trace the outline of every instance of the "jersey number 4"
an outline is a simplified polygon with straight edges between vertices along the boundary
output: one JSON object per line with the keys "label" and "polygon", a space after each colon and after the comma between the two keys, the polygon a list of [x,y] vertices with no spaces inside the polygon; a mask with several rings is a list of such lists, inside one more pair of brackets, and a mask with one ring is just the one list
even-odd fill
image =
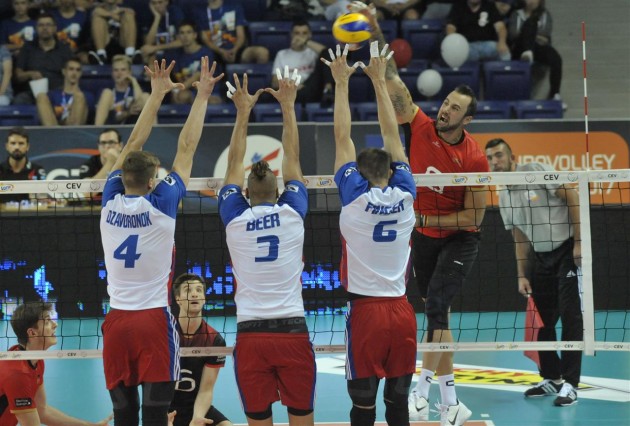
{"label": "jersey number 4", "polygon": [[385,226],[397,224],[397,220],[391,220],[389,221],[381,221],[376,224],[373,233],[373,240],[376,242],[391,242],[395,240],[397,236],[397,231],[392,229],[386,230]]}
{"label": "jersey number 4", "polygon": [[128,237],[114,252],[113,257],[118,260],[125,260],[124,268],[134,268],[136,260],[140,258],[141,254],[137,253],[137,249],[139,236],[140,235],[134,234]]}

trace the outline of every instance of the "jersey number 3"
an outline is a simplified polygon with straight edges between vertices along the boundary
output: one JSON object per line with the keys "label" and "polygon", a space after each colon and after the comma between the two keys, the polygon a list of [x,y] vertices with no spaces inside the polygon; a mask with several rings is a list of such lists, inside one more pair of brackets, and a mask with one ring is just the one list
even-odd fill
{"label": "jersey number 3", "polygon": [[138,243],[139,235],[135,234],[132,234],[115,250],[113,255],[114,259],[121,260],[125,260],[124,267],[127,268],[134,268],[136,260],[140,258],[141,254],[137,253],[137,247]]}
{"label": "jersey number 3", "polygon": [[270,262],[274,261],[278,258],[279,248],[279,240],[278,236],[274,235],[269,235],[263,236],[257,238],[257,244],[269,244],[268,248],[268,252],[266,256],[262,257],[255,257],[255,262]]}

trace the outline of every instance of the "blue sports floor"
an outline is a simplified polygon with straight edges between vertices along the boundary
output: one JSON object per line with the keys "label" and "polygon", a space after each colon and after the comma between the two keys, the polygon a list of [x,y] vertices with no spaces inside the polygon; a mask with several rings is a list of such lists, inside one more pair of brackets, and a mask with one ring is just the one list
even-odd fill
{"label": "blue sports floor", "polygon": [[[578,403],[570,407],[557,408],[552,405],[552,398],[526,399],[521,395],[523,391],[540,380],[534,364],[520,352],[460,352],[455,354],[457,391],[459,397],[473,412],[471,420],[485,421],[487,425],[506,426],[568,425],[630,425],[630,352],[602,352],[593,357],[584,357]],[[46,361],[45,386],[49,403],[69,414],[94,421],[104,418],[111,412],[111,403],[105,387],[101,359],[59,360],[55,359]],[[318,355],[317,394],[315,416],[317,422],[347,422],[349,418],[350,401],[346,393],[343,354]],[[226,366],[220,374],[215,391],[215,406],[236,424],[246,422],[239,401],[232,368],[232,361],[229,356]],[[77,337],[64,337],[63,349],[82,348],[90,349],[96,347],[100,339],[85,337],[89,334],[95,335],[99,327],[96,320],[81,321],[79,334],[78,320],[60,322],[57,335]],[[317,333],[316,344],[343,342],[343,316],[336,316],[310,325],[311,329],[336,330],[336,333]],[[234,318],[213,318],[208,321],[219,330],[234,330]],[[0,321],[0,352],[14,341],[7,338],[6,321]],[[274,404],[274,420],[278,423],[287,422],[286,411],[281,405]],[[456,320],[463,325],[472,321],[477,328],[479,324],[479,314],[466,314]],[[626,313],[620,312],[620,335],[627,334]],[[384,407],[380,401],[377,410],[377,420],[384,421]],[[431,402],[437,402],[439,391],[436,383],[431,391]],[[226,337],[228,345],[232,344],[234,336],[229,332]],[[609,322],[615,319],[609,315],[597,320]],[[510,313],[493,314],[495,319]],[[418,315],[419,327],[423,324],[422,315]],[[610,337],[618,337],[611,333],[608,340],[620,340]],[[463,332],[460,339],[469,341]]]}

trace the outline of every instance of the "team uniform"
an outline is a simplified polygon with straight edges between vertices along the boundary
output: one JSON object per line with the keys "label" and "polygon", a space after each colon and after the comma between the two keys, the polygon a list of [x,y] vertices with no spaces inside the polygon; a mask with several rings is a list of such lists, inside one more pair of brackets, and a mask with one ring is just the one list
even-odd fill
{"label": "team uniform", "polygon": [[[37,367],[33,367],[30,361],[26,360],[16,360],[14,361],[4,361],[0,362],[0,426],[14,426],[18,424],[16,414],[26,413],[37,409],[35,398],[37,391],[43,384],[44,368],[44,360],[37,360]],[[20,345],[14,345],[8,351],[17,351],[24,350]]]}
{"label": "team uniform", "polygon": [[[55,116],[58,121],[64,121],[70,116],[70,109],[74,100],[74,95],[70,93],[65,93],[62,89],[50,90],[47,94],[52,106]],[[85,91],[83,92],[88,109],[92,110],[95,105],[94,95],[90,92]]]}
{"label": "team uniform", "polygon": [[415,313],[405,296],[407,279],[410,265],[410,237],[415,221],[413,206],[415,194],[415,184],[408,165],[401,162],[392,163],[393,172],[388,186],[384,189],[369,186],[369,182],[359,173],[356,161],[341,166],[335,176],[342,204],[340,219],[342,246],[341,282],[348,293],[348,309],[346,325],[346,376],[347,380],[367,378],[372,376],[393,378],[412,374],[415,370],[416,342],[416,322]]}
{"label": "team uniform", "polygon": [[[480,237],[477,229],[465,230],[443,229],[439,227],[421,227],[413,234],[414,260],[414,268],[421,296],[426,298],[426,308],[429,330],[448,329],[448,319],[446,313],[455,295],[463,284],[477,255]],[[416,174],[489,172],[489,168],[485,155],[468,132],[464,130],[460,141],[452,145],[441,140],[435,127],[435,120],[431,119],[420,108],[413,120],[405,126],[405,140],[412,141],[407,148],[412,172]],[[463,210],[466,186],[426,187],[419,186],[417,190],[417,195],[414,207],[420,214],[429,216],[450,214]]]}
{"label": "team uniform", "polygon": [[[532,296],[543,322],[543,327],[539,330],[538,341],[556,341],[556,322],[562,321],[562,341],[583,341],[583,323],[577,267],[573,258],[573,230],[569,217],[569,209],[566,201],[555,194],[561,184],[529,184],[527,185],[511,185],[499,191],[499,200],[500,212],[506,229],[511,230],[516,227],[526,235],[532,246],[536,259],[533,279],[531,280]],[[580,380],[582,355],[581,351],[561,351],[561,359],[556,351],[539,351],[540,367],[540,374],[543,379],[557,379],[562,377],[576,389]],[[515,171],[554,171],[553,167],[540,163],[529,163],[517,166]]]}
{"label": "team uniform", "polygon": [[[177,410],[173,426],[189,426],[194,412],[193,408],[199,389],[203,371],[205,367],[216,368],[222,368],[225,364],[225,356],[210,356],[206,357],[181,357],[181,379],[177,384],[175,394],[168,412]],[[225,340],[217,331],[202,320],[201,325],[192,336],[185,335],[177,323],[177,328],[180,338],[181,347],[226,347]],[[224,415],[211,405],[205,417],[212,420],[215,425],[228,420]]]}
{"label": "team uniform", "polygon": [[236,285],[235,301],[237,308],[237,336],[234,352],[234,366],[242,404],[246,413],[264,413],[273,402],[280,400],[287,407],[300,410],[312,410],[314,405],[316,368],[313,350],[304,316],[301,279],[303,267],[304,221],[308,206],[308,196],[306,188],[301,181],[289,181],[276,204],[263,204],[251,207],[237,185],[226,185],[219,192],[219,211],[226,228],[226,238],[230,253]]}
{"label": "team uniform", "polygon": [[177,207],[185,192],[185,185],[177,173],[171,173],[160,182],[151,193],[144,196],[125,196],[121,170],[111,172],[104,187],[100,227],[106,267],[111,310],[107,315],[102,327],[104,340],[103,355],[107,388],[111,390],[122,382],[125,386],[134,386],[144,382],[166,382],[179,380],[179,338],[175,326],[175,320],[170,311],[169,300],[174,254],[174,236]]}
{"label": "team uniform", "polygon": [[[6,162],[0,163],[0,181],[34,180],[46,180],[46,172],[42,166],[28,160],[24,168],[20,172],[16,173],[13,170],[7,158]],[[0,202],[12,202],[29,201],[29,194],[2,194],[0,197]]]}

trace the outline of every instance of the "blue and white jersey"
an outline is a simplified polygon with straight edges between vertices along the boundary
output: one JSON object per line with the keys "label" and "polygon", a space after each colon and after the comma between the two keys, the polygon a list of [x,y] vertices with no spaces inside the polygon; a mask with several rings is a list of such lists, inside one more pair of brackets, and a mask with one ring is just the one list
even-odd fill
{"label": "blue and white jersey", "polygon": [[308,206],[308,196],[306,187],[299,181],[289,181],[276,205],[264,204],[251,207],[243,195],[240,187],[236,185],[226,185],[219,191],[219,212],[226,229],[226,238],[230,254],[236,285],[235,301],[237,308],[237,322],[258,319],[272,319],[304,316],[301,279],[303,268],[304,220]]}
{"label": "blue and white jersey", "polygon": [[410,238],[415,222],[413,204],[416,192],[416,187],[408,164],[400,162],[392,163],[393,173],[386,188],[369,187],[368,181],[359,173],[356,162],[350,162],[341,167],[335,175],[335,182],[338,187],[342,205],[340,216],[340,229],[342,237],[342,251],[341,274],[342,284],[347,291],[355,294],[378,297],[398,297],[405,294],[407,277],[410,264]]}
{"label": "blue and white jersey", "polygon": [[174,237],[177,211],[179,203],[185,194],[185,186],[179,175],[173,172],[166,176],[155,188],[152,192],[144,196],[126,196],[120,169],[110,174],[103,190],[102,207],[100,227],[107,273],[108,290],[111,308],[126,310],[139,310],[168,306],[174,256]]}

